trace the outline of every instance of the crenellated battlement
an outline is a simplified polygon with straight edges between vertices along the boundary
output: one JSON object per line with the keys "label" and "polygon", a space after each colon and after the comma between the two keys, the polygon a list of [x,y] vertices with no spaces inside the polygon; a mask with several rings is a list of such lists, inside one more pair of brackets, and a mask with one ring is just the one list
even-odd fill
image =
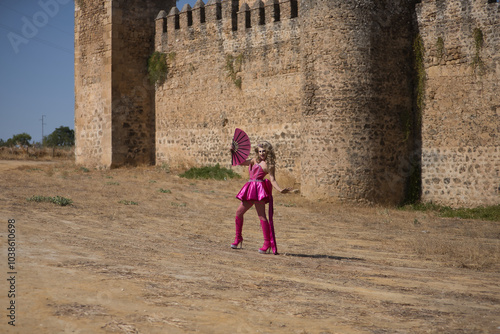
{"label": "crenellated battlement", "polygon": [[202,0],[198,0],[192,8],[188,3],[179,11],[178,7],[173,7],[168,13],[164,10],[160,11],[156,18],[156,43],[157,49],[161,44],[172,43],[178,36],[194,34],[201,31],[207,34],[223,33],[225,36],[230,35],[237,38],[239,34],[243,34],[249,32],[253,28],[289,21],[298,17],[298,0],[267,0],[265,3],[261,0],[256,1],[250,6],[246,1],[239,6],[240,1],[236,0],[210,0],[206,5]]}

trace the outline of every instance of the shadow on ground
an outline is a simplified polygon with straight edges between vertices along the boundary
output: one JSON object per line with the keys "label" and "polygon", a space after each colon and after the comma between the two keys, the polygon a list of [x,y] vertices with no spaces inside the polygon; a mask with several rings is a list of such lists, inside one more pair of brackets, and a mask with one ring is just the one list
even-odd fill
{"label": "shadow on ground", "polygon": [[287,253],[282,254],[285,256],[301,257],[306,258],[323,258],[335,260],[341,260],[360,261],[364,261],[364,259],[352,257],[345,257],[328,255],[320,254],[301,254]]}

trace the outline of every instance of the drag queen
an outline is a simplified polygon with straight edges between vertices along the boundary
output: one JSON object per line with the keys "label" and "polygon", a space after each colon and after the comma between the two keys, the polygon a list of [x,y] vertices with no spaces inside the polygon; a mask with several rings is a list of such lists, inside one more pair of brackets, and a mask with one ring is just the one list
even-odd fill
{"label": "drag queen", "polygon": [[[290,191],[289,187],[282,189],[278,184],[275,178],[275,154],[272,145],[266,141],[261,141],[255,149],[256,157],[245,161],[240,165],[248,165],[250,178],[236,196],[241,202],[236,212],[235,223],[236,235],[234,243],[230,244],[232,249],[241,248],[243,242],[242,231],[244,214],[253,206],[255,206],[260,222],[264,238],[264,245],[259,249],[259,253],[266,254],[272,250],[274,254],[278,255],[273,223],[273,210],[272,187],[281,193],[286,193]],[[265,204],[269,203],[269,221],[266,216]],[[269,173],[269,180],[263,178]]]}

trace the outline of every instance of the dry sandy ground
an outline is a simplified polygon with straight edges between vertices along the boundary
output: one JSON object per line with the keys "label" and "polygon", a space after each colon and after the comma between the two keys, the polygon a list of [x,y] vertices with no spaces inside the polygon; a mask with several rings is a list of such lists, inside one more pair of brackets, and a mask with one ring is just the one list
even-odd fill
{"label": "dry sandy ground", "polygon": [[[254,209],[245,216],[243,250],[231,250],[229,246],[234,237],[234,212],[238,203],[234,196],[245,181],[196,181],[184,179],[155,167],[86,172],[71,163],[39,164],[18,161],[0,163],[1,274],[0,295],[0,333],[352,333],[500,333],[500,265],[493,255],[500,249],[500,223],[441,218],[423,212],[404,212],[389,208],[352,206],[304,201],[298,194],[275,196],[275,224],[280,255],[259,255],[256,250],[262,245],[262,233]],[[15,327],[8,325],[9,289],[7,259],[8,219],[15,219],[16,256],[15,271]],[[73,200],[73,205],[63,207],[52,204],[26,201],[33,195],[66,197]],[[441,253],[431,241],[446,244]]]}

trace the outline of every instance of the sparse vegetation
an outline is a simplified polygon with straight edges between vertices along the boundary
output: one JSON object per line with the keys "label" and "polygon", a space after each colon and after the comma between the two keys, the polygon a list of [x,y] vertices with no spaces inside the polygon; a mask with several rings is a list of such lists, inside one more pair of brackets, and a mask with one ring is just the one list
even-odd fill
{"label": "sparse vegetation", "polygon": [[64,197],[58,196],[53,197],[41,196],[33,196],[28,198],[27,197],[27,201],[36,202],[46,202],[53,203],[60,206],[65,206],[70,205],[74,202],[72,200]]}
{"label": "sparse vegetation", "polygon": [[228,74],[229,79],[230,78],[237,88],[241,89],[242,81],[242,77],[237,75],[241,71],[241,67],[243,62],[243,55],[241,54],[235,57],[229,54],[227,55],[226,56],[226,70]]}
{"label": "sparse vegetation", "polygon": [[169,193],[170,195],[171,191],[172,190],[160,188],[159,191],[162,193]]}
{"label": "sparse vegetation", "polygon": [[443,206],[432,203],[414,203],[416,204],[407,205],[400,208],[404,210],[409,210],[427,212],[432,212],[436,213],[439,217],[452,217],[466,219],[476,219],[496,221],[500,221],[500,205],[484,207],[472,208],[459,208],[455,209],[447,206]]}
{"label": "sparse vegetation", "polygon": [[170,173],[171,170],[169,164],[168,164],[164,162],[163,162],[159,168],[163,171],[167,173]]}
{"label": "sparse vegetation", "polygon": [[496,243],[485,243],[483,238],[477,237],[462,237],[456,236],[452,238],[435,233],[431,233],[424,231],[416,235],[412,239],[408,241],[408,246],[418,255],[430,261],[439,261],[446,264],[451,267],[455,267],[478,270],[484,270],[492,268],[500,261],[500,246]]}
{"label": "sparse vegetation", "polygon": [[27,146],[25,147],[0,147],[0,159],[7,160],[58,160],[63,159],[65,160],[74,158],[74,147],[62,147],[52,148],[32,147]]}
{"label": "sparse vegetation", "polygon": [[167,61],[166,63],[167,54],[155,51],[150,57],[148,61],[148,71],[149,79],[151,84],[162,85],[165,81],[167,77],[168,70]]}
{"label": "sparse vegetation", "polygon": [[120,200],[118,203],[126,205],[139,205],[139,203],[137,202],[126,200]]}
{"label": "sparse vegetation", "polygon": [[216,166],[207,166],[199,168],[192,168],[185,172],[179,175],[181,177],[191,179],[206,179],[225,180],[235,178],[241,178],[241,176],[233,171],[229,169],[225,168],[221,168],[219,164],[214,165]]}
{"label": "sparse vegetation", "polygon": [[444,41],[442,37],[438,37],[436,44],[437,57],[441,60],[444,55]]}

